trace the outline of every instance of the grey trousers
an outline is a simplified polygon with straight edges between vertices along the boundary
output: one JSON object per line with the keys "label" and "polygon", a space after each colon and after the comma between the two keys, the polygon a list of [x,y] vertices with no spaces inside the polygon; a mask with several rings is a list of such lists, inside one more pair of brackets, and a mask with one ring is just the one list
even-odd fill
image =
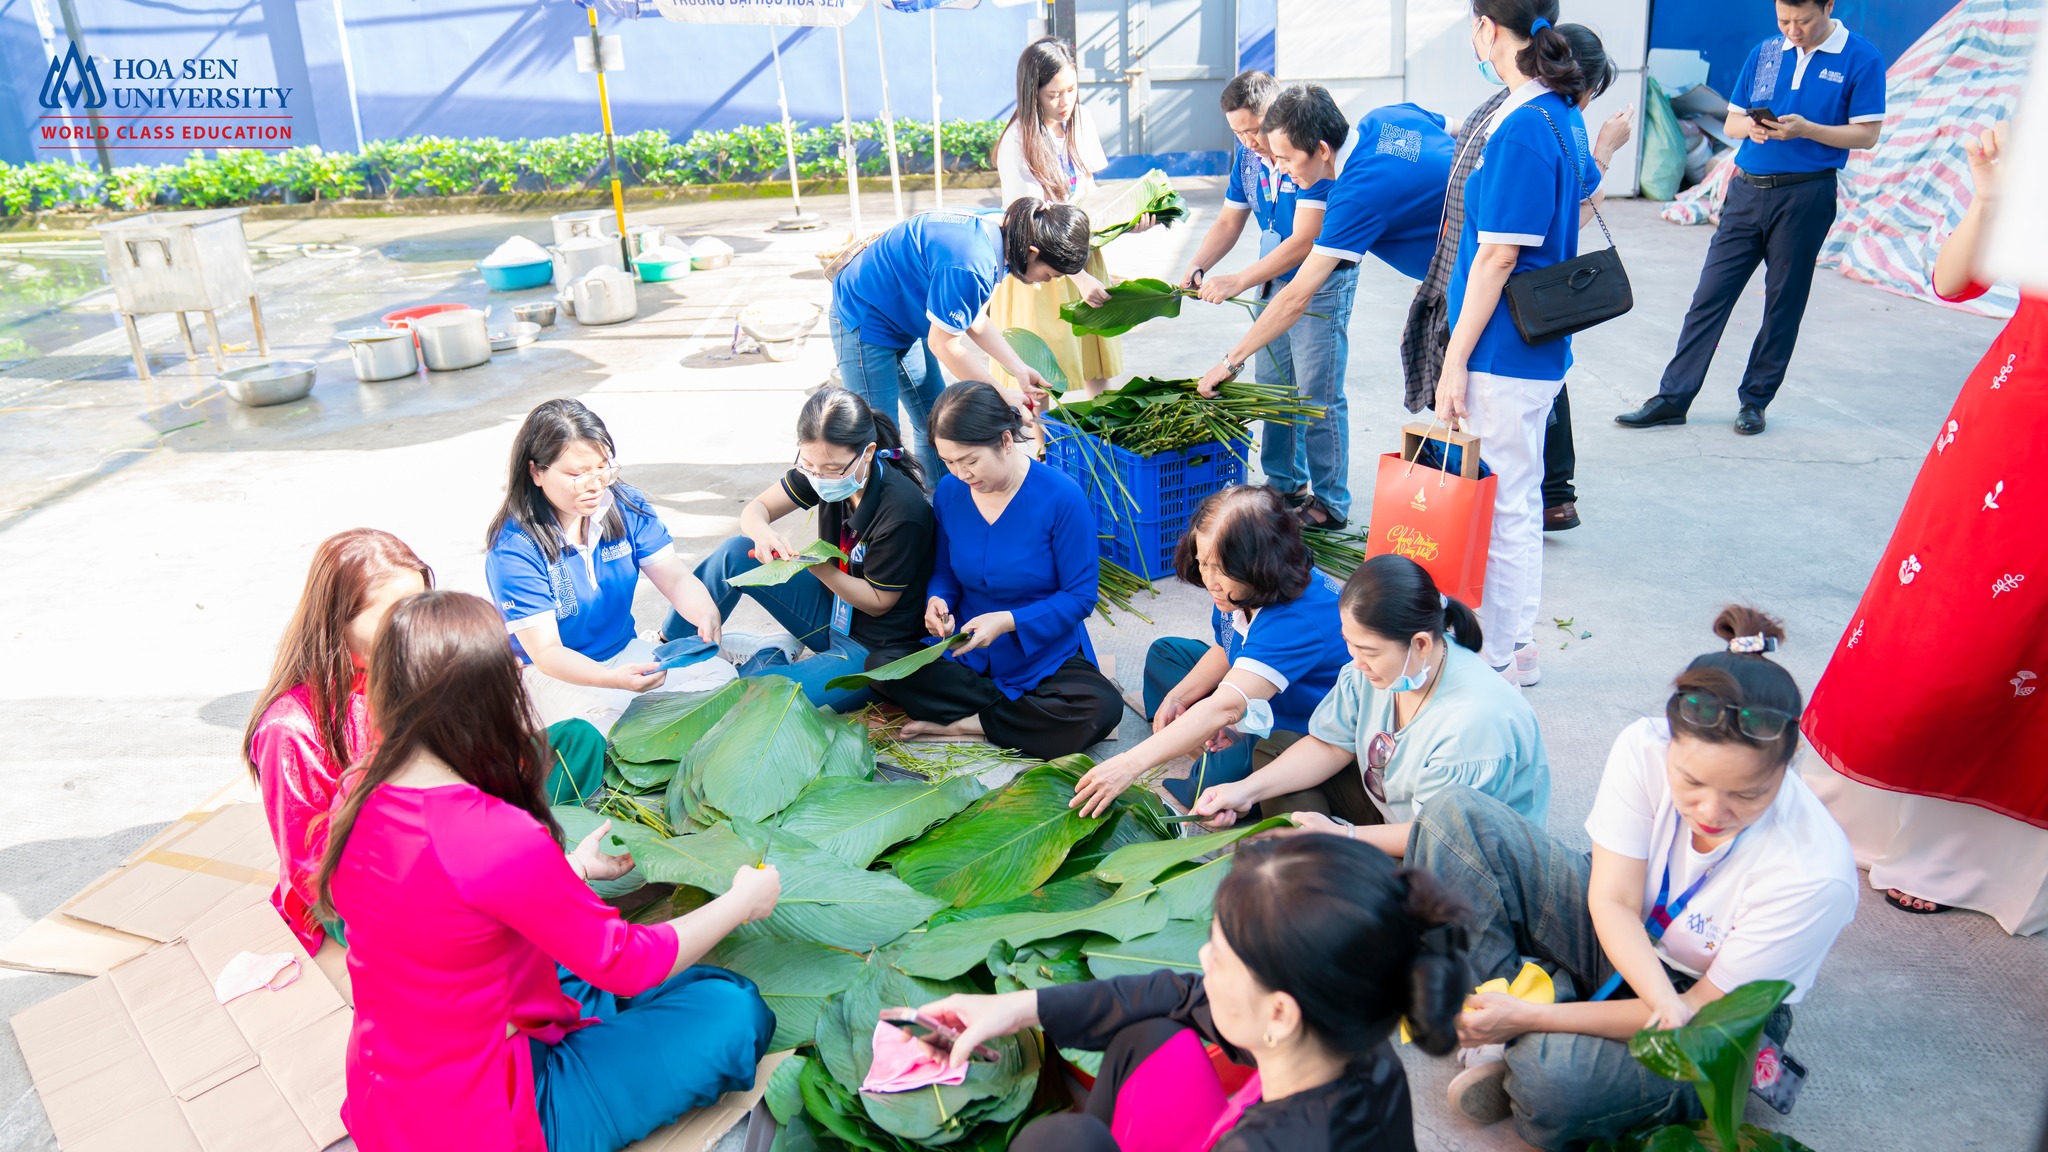
{"label": "grey trousers", "polygon": [[[1541,828],[1497,800],[1464,786],[1441,792],[1422,808],[1413,824],[1405,863],[1433,873],[1474,908],[1470,936],[1474,981],[1514,977],[1526,956],[1555,968],[1561,999],[1589,997],[1613,972],[1600,947],[1588,909],[1591,856],[1570,850]],[[1559,1152],[1605,1138],[1616,1138],[1646,1122],[1674,1123],[1705,1117],[1693,1086],[1662,1078],[1635,1061],[1624,1042],[1570,1033],[1531,1033],[1507,1045],[1507,1086],[1518,1134],[1534,1147]],[[1773,1036],[1789,1029],[1789,1012],[1771,1028]]]}

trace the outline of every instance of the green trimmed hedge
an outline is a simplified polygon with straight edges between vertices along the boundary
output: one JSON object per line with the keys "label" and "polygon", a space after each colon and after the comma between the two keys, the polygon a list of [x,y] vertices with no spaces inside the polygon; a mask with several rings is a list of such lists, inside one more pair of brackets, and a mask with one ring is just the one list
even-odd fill
{"label": "green trimmed hedge", "polygon": [[[222,149],[211,159],[196,150],[180,164],[118,166],[104,179],[96,167],[59,160],[0,166],[0,216],[67,209],[231,206],[269,202],[490,194],[603,188],[607,181],[604,140],[598,133],[536,139],[416,137],[371,142],[359,154],[325,153],[317,146],[278,151]],[[696,132],[680,143],[658,129],[616,138],[622,181],[628,185],[677,186],[787,179],[785,137],[781,124]],[[1004,121],[946,121],[943,139],[947,171],[985,171]],[[794,136],[800,178],[844,176],[840,125],[797,126]],[[899,162],[905,172],[930,172],[932,131],[930,121],[900,120],[895,124]],[[853,124],[861,175],[881,175],[889,170],[883,121]]]}

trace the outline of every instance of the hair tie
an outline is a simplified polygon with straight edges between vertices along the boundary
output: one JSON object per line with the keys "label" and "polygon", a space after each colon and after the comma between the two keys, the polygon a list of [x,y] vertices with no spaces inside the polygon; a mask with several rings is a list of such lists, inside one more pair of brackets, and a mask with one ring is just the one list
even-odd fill
{"label": "hair tie", "polygon": [[1445,610],[1448,610],[1450,599],[1447,594],[1440,593],[1440,607]]}
{"label": "hair tie", "polygon": [[1743,654],[1760,654],[1777,651],[1778,639],[1762,634],[1747,636],[1738,636],[1729,640],[1727,650],[1732,653]]}
{"label": "hair tie", "polygon": [[1532,21],[1529,34],[1532,38],[1540,31],[1552,27],[1551,22],[1546,19],[1539,16]]}
{"label": "hair tie", "polygon": [[876,454],[876,459],[890,460],[899,459],[903,457],[904,450],[900,448],[896,449],[878,450]]}

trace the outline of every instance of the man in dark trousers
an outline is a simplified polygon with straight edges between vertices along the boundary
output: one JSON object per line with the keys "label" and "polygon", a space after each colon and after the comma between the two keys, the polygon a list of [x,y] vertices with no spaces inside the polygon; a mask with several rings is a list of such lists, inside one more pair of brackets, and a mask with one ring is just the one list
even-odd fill
{"label": "man in dark trousers", "polygon": [[1832,0],[1775,0],[1781,36],[1773,36],[1751,52],[1737,80],[1726,125],[1729,136],[1743,138],[1721,217],[1674,354],[1663,375],[1658,394],[1634,411],[1615,417],[1619,425],[1636,428],[1685,423],[1689,406],[1699,392],[1731,311],[1760,261],[1766,266],[1765,315],[1738,392],[1737,433],[1753,435],[1765,430],[1764,411],[1782,384],[1810,292],[1816,259],[1836,216],[1836,175],[1851,151],[1874,147],[1885,112],[1885,64],[1875,46],[1834,19]]}

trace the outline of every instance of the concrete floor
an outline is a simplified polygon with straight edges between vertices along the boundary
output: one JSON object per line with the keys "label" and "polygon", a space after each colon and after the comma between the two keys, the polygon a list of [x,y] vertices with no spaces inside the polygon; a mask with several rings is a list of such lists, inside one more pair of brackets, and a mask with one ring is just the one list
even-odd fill
{"label": "concrete floor", "polygon": [[[276,355],[319,360],[321,381],[305,403],[247,411],[213,394],[210,373],[181,365],[168,321],[144,327],[159,355],[155,382],[136,381],[103,294],[72,304],[65,314],[95,336],[0,373],[0,537],[14,561],[0,569],[5,645],[0,675],[0,939],[11,938],[239,770],[236,743],[316,541],[364,523],[396,531],[436,568],[441,585],[481,591],[481,532],[502,492],[511,429],[542,398],[580,396],[609,421],[629,478],[652,495],[685,553],[697,554],[733,530],[738,508],[786,465],[795,408],[831,367],[823,337],[784,365],[728,353],[735,309],[768,298],[826,301],[812,236],[765,233],[780,203],[674,207],[634,215],[727,238],[740,252],[730,269],[640,288],[641,318],[616,328],[582,329],[567,319],[538,343],[473,370],[359,386],[333,333],[406,305],[448,299],[507,306],[541,293],[488,296],[468,265],[513,231],[547,240],[543,216],[254,223],[251,238],[273,243],[347,242],[364,248],[352,261],[281,260],[261,273]],[[1789,621],[1786,662],[1810,689],[1860,593],[1941,415],[1998,324],[1892,297],[1823,272],[1788,385],[1762,438],[1731,433],[1740,356],[1757,329],[1759,287],[1741,306],[1708,389],[1688,427],[1628,433],[1608,421],[1649,394],[1672,345],[1710,233],[1658,222],[1654,205],[1619,203],[1610,214],[1638,295],[1635,312],[1579,339],[1571,386],[1578,428],[1581,529],[1548,538],[1545,616],[1574,622],[1544,643],[1544,682],[1532,691],[1556,774],[1552,827],[1577,843],[1610,740],[1630,719],[1659,708],[1670,677],[1711,641],[1708,625],[1721,603],[1751,599]],[[1907,917],[1868,894],[1802,1010],[1792,1046],[1813,1071],[1797,1113],[1782,1127],[1820,1149],[2015,1149],[2033,1140],[2048,1079],[2048,942],[2008,938],[1984,916]],[[1356,499],[1368,507],[1376,453],[1394,448],[1401,423],[1397,339],[1412,285],[1377,262],[1364,271],[1351,330],[1350,396]],[[1142,327],[1126,339],[1128,365],[1152,376],[1198,375],[1247,323],[1238,309],[1192,306],[1179,320]],[[1410,1054],[1421,1147],[1448,1150],[1523,1148],[1507,1125],[1480,1131],[1444,1109],[1448,1062]],[[1094,633],[1134,689],[1147,643],[1163,633],[1201,634],[1207,609],[1193,590],[1163,585],[1152,628],[1130,619]],[[1122,239],[1112,253],[1117,272],[1177,278],[1221,192],[1198,189],[1196,225]],[[10,1035],[0,1034],[0,1150],[55,1147]],[[0,970],[0,1016],[74,984],[74,979]],[[1901,673],[1901,691],[1929,690],[1939,657]],[[247,317],[235,315],[228,338],[248,339]],[[843,200],[817,205],[843,222]]]}

